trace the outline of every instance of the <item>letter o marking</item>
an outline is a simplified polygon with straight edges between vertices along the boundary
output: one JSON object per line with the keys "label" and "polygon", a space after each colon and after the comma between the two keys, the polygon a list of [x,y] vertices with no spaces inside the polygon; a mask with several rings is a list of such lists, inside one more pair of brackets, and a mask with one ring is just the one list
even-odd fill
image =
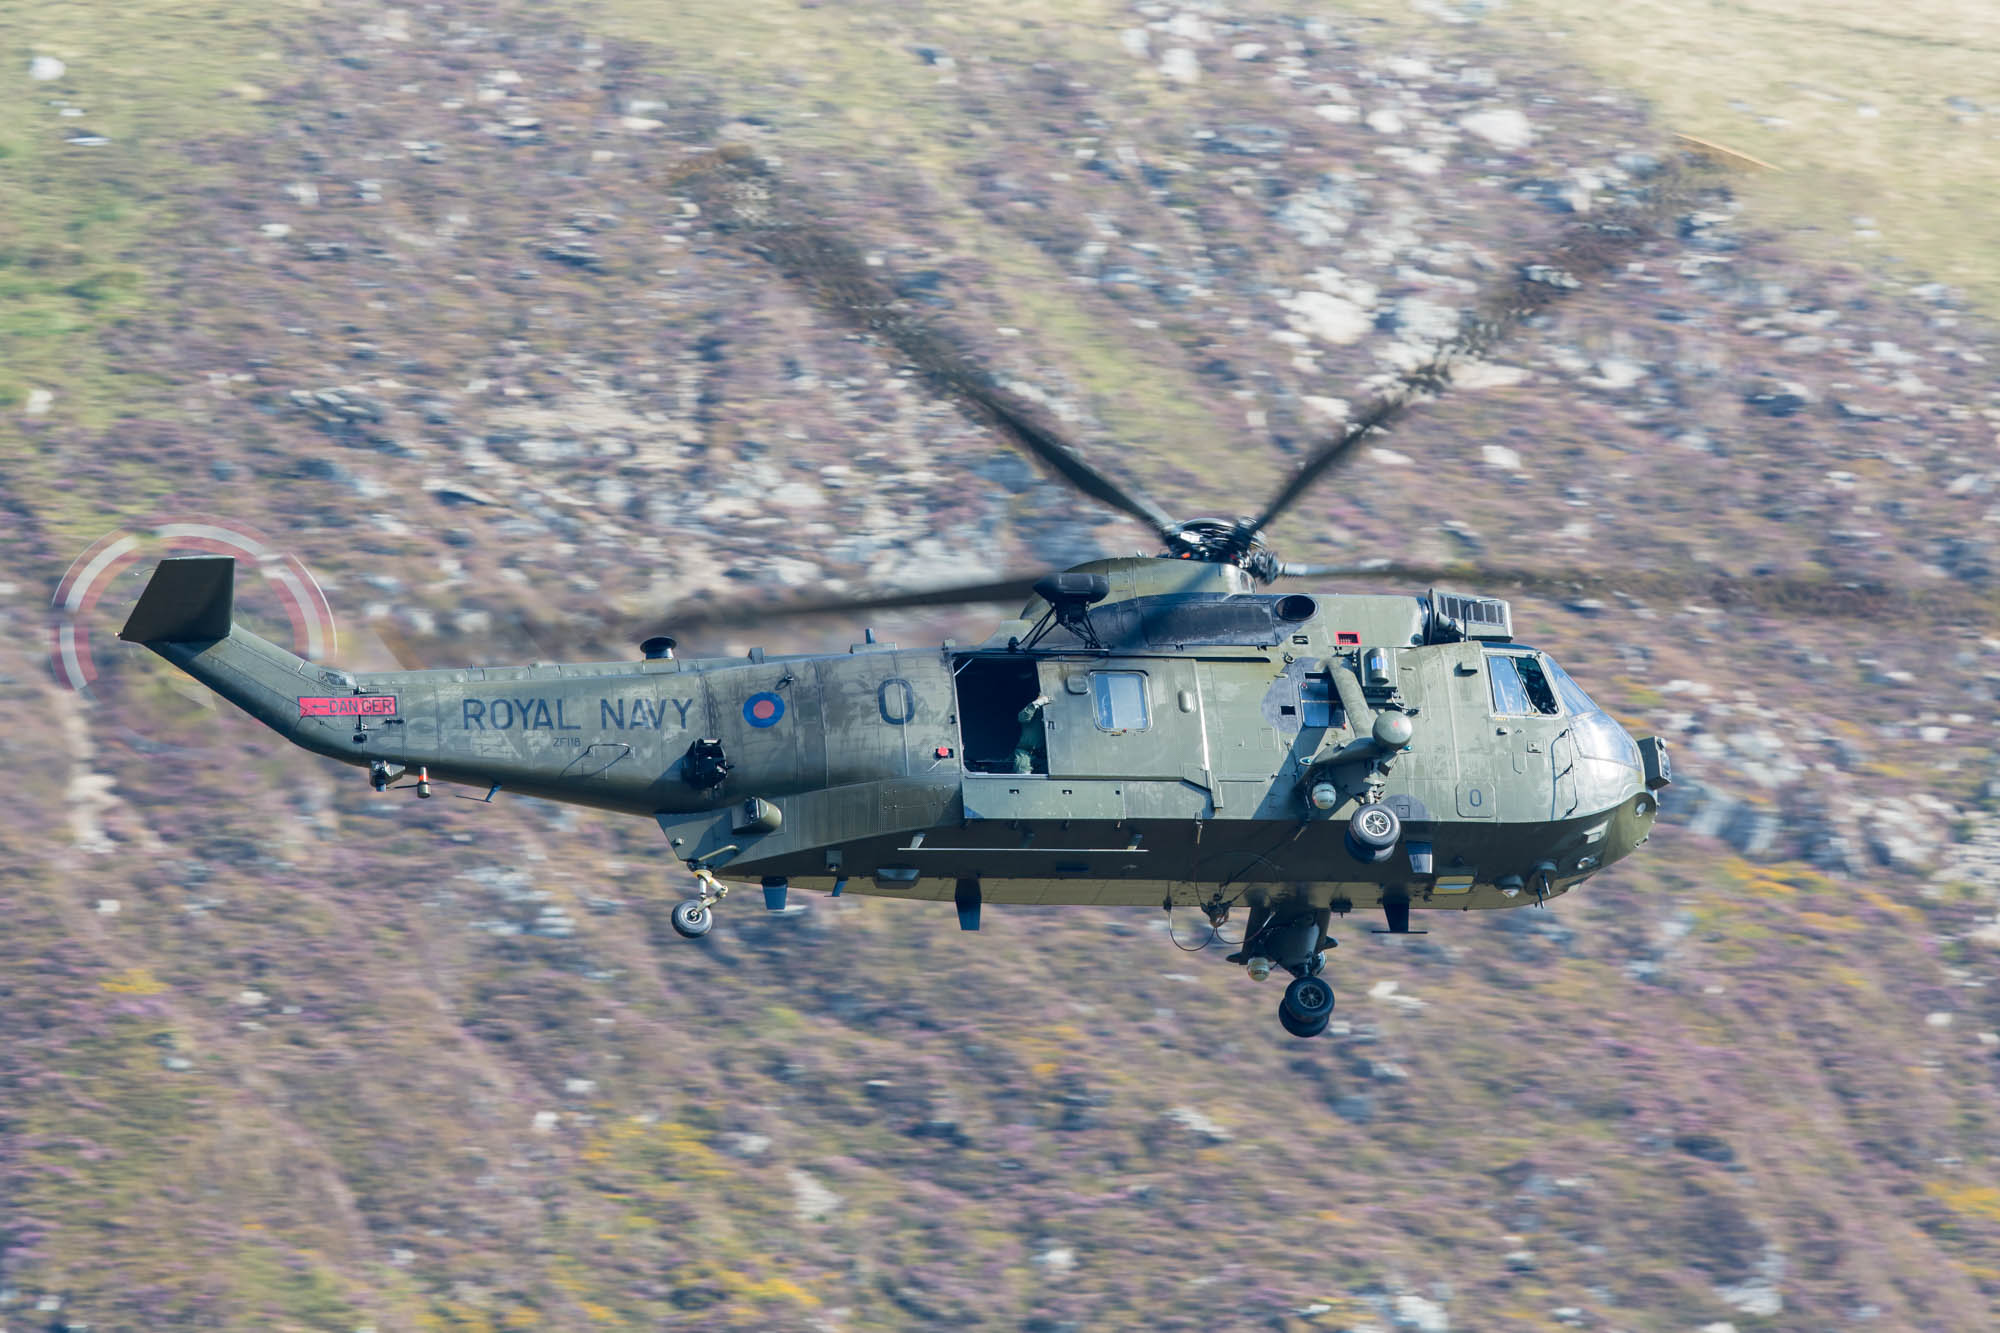
{"label": "letter o marking", "polygon": [[[489,717],[496,729],[504,730],[512,726],[514,722],[515,707],[512,701],[507,699],[495,699],[490,704]],[[505,711],[505,721],[501,720],[501,711],[504,707]]]}
{"label": "letter o marking", "polygon": [[914,718],[917,706],[913,687],[907,679],[893,677],[884,680],[878,688],[878,707],[882,720],[889,725],[904,726]]}
{"label": "letter o marking", "polygon": [[1477,786],[1470,786],[1467,790],[1466,799],[1469,806],[1475,808],[1483,807],[1484,795],[1483,790]]}

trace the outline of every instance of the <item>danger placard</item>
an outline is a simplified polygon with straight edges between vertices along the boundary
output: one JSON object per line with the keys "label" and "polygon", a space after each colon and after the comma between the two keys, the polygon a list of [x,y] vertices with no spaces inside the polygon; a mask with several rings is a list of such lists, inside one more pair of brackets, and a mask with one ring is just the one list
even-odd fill
{"label": "danger placard", "polygon": [[302,697],[298,700],[301,717],[349,717],[388,716],[397,713],[397,700],[395,696],[341,696],[337,697]]}

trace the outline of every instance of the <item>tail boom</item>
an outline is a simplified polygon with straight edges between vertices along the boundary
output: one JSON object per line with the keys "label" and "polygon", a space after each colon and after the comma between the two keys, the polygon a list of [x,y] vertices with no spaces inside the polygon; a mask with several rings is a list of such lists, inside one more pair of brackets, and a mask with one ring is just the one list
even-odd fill
{"label": "tail boom", "polygon": [[[354,693],[355,680],[344,673],[317,666],[233,623],[234,558],[205,556],[162,560],[119,635],[124,641],[140,643],[294,743],[314,752],[362,765],[374,756],[358,754],[346,735],[351,729],[344,716],[332,716],[335,699]],[[328,710],[317,715],[311,705],[315,699],[329,703]]]}

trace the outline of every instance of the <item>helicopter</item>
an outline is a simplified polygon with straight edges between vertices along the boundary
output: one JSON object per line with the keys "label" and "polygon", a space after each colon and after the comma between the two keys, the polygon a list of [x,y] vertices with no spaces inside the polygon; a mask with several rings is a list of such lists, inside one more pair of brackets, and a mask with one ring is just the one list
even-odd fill
{"label": "helicopter", "polygon": [[684,657],[670,634],[648,634],[634,660],[355,673],[303,660],[234,623],[234,559],[193,555],[160,562],[121,631],[303,749],[364,769],[375,791],[448,782],[652,818],[698,888],[669,918],[682,937],[706,936],[733,882],[758,881],[767,910],[785,910],[791,890],[953,902],[962,929],[979,930],[984,903],[1196,908],[1215,938],[1238,907],[1245,915],[1231,960],[1257,981],[1288,972],[1278,1019],[1294,1037],[1325,1032],[1336,1000],[1324,970],[1335,916],[1379,910],[1384,934],[1412,935],[1413,911],[1520,908],[1562,896],[1646,842],[1672,774],[1664,740],[1632,737],[1550,656],[1519,641],[1506,599],[1434,586],[1415,594],[1278,590],[1280,581],[1380,574],[1374,567],[1292,565],[1273,551],[1263,531],[1397,415],[1449,387],[1451,373],[1595,272],[1609,271],[1686,198],[1673,180],[1573,227],[1549,254],[1463,320],[1460,331],[1323,444],[1255,516],[1183,519],[1093,465],[1019,396],[999,385],[746,153],[722,149],[689,173],[717,215],[830,311],[897,350],[939,388],[1083,493],[1152,527],[1160,553],[1098,560],[1028,579],[789,605],[784,614],[1024,599],[1021,611],[977,643],[908,650],[867,636],[844,653]]}

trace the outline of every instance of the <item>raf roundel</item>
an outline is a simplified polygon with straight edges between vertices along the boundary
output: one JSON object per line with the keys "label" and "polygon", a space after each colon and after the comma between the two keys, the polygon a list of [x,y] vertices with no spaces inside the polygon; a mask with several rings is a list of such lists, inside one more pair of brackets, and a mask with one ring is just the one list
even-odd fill
{"label": "raf roundel", "polygon": [[783,717],[785,710],[784,702],[776,693],[761,692],[748,697],[743,708],[743,717],[752,727],[765,728],[773,725]]}

